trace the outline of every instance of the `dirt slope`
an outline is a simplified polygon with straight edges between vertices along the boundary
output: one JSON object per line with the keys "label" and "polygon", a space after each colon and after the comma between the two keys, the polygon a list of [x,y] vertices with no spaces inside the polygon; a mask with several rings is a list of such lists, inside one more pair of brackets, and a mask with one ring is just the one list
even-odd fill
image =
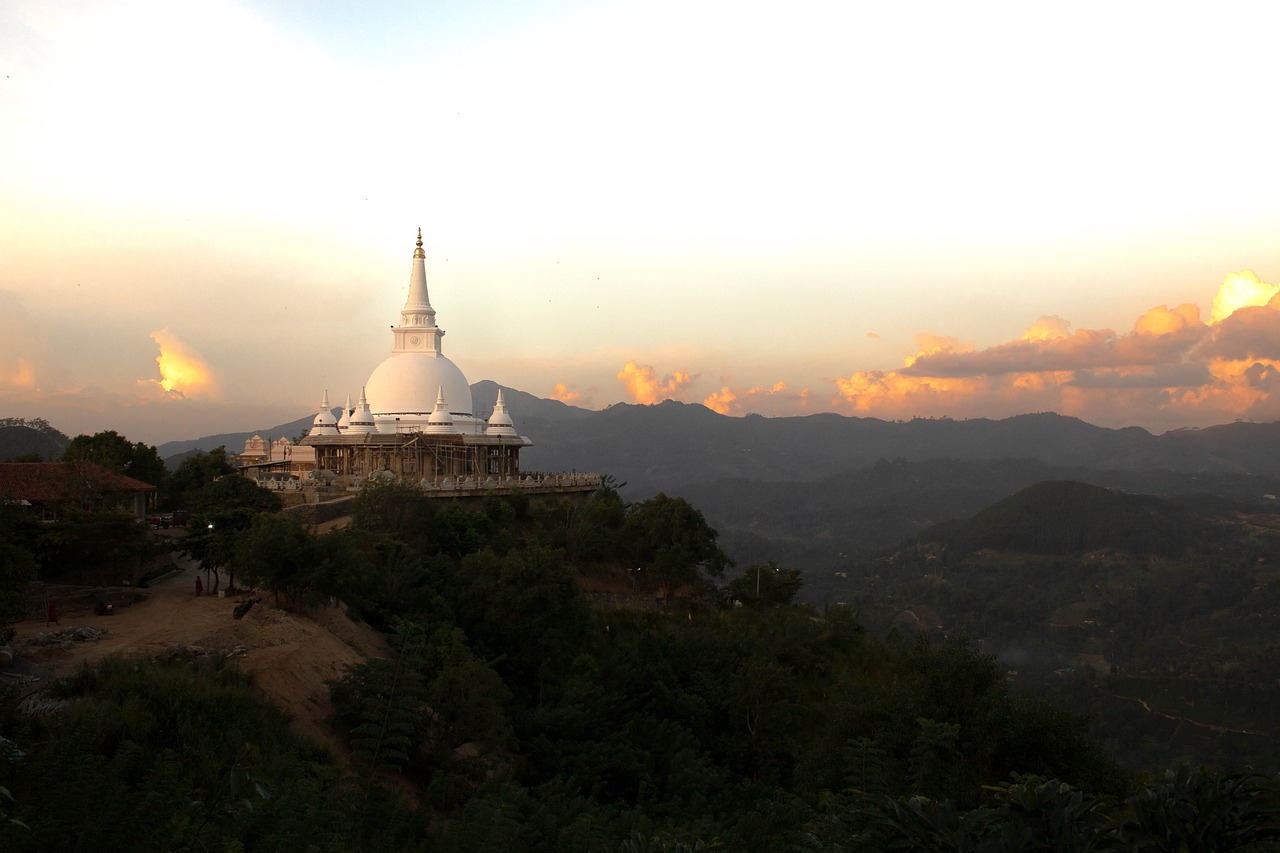
{"label": "dirt slope", "polygon": [[[195,597],[192,586],[162,586],[144,592],[145,600],[118,609],[113,616],[99,616],[90,611],[59,614],[59,625],[47,625],[42,621],[19,622],[13,644],[16,652],[57,675],[67,675],[82,662],[95,660],[114,653],[151,658],[176,649],[230,650],[243,645],[245,650],[234,658],[245,671],[252,673],[256,690],[291,716],[297,731],[332,746],[337,754],[343,755],[324,722],[331,711],[326,681],[342,676],[345,667],[368,658],[387,654],[383,638],[367,626],[351,622],[338,608],[322,608],[303,615],[275,609],[268,594],[240,620],[233,619],[233,608],[240,598]],[[40,633],[81,626],[107,630],[97,642],[39,645],[29,642]]]}

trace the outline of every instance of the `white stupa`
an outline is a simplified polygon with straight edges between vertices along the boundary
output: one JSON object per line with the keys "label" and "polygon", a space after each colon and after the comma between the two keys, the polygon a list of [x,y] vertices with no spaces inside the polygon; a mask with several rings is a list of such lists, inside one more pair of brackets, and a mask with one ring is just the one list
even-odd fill
{"label": "white stupa", "polygon": [[588,485],[561,481],[538,485],[520,472],[520,451],[534,443],[517,431],[500,388],[493,411],[476,414],[470,385],[460,369],[442,353],[441,342],[444,332],[436,325],[436,313],[429,302],[421,228],[412,259],[409,290],[397,324],[392,326],[392,352],[374,369],[353,407],[350,394],[338,418],[330,407],[327,391],[313,427],[299,445],[314,450],[315,468],[329,472],[339,485],[352,489],[362,482],[401,477],[442,494],[458,495],[472,488],[496,489],[498,483],[516,484],[519,489],[539,488],[559,493],[589,490]]}
{"label": "white stupa", "polygon": [[413,259],[407,299],[400,313],[400,324],[392,327],[393,340],[391,354],[374,369],[365,387],[368,402],[379,432],[388,433],[423,430],[428,424],[441,394],[447,403],[455,431],[464,434],[481,432],[484,425],[474,417],[470,385],[461,370],[442,353],[441,340],[445,332],[436,325],[436,313],[429,301],[422,236],[419,228]]}

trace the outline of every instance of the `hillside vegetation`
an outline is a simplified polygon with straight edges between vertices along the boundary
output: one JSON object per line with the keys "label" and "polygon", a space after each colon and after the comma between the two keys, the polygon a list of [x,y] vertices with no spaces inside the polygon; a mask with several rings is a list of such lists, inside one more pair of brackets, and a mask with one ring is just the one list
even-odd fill
{"label": "hillside vegetation", "polygon": [[1273,746],[1280,731],[1280,676],[1273,653],[1280,644],[1280,514],[1247,513],[1214,499],[1173,501],[1115,493],[1078,483],[1052,482],[1032,486],[962,522],[933,528],[912,545],[861,566],[862,575],[877,577],[878,593],[865,599],[864,614],[875,624],[888,625],[905,613],[928,612],[927,630],[936,636],[962,634],[1017,674],[1018,688],[1092,714],[1098,736],[1132,766],[1158,766],[1179,760],[1251,764],[1274,773],[1280,771],[1280,755]]}
{"label": "hillside vegetation", "polygon": [[[50,689],[50,712],[25,715],[12,697],[0,705],[0,783],[9,793],[0,816],[0,840],[6,850],[122,849],[543,850],[804,850],[919,849],[1008,849],[1008,844],[1103,850],[1158,849],[1174,837],[1192,849],[1250,848],[1280,833],[1275,784],[1249,771],[1186,771],[1144,781],[1113,762],[1090,736],[1086,718],[1010,687],[1001,668],[959,638],[868,634],[847,607],[820,614],[788,603],[799,577],[777,565],[749,567],[725,599],[711,582],[727,568],[714,531],[688,502],[663,495],[628,505],[609,487],[584,502],[535,505],[521,498],[489,498],[474,510],[430,499],[412,488],[385,485],[361,491],[350,528],[315,536],[289,518],[263,511],[194,545],[286,607],[340,598],[355,616],[389,632],[391,655],[355,665],[332,686],[333,726],[355,758],[344,772],[323,751],[287,733],[278,714],[254,701],[241,675],[226,663],[105,661]],[[633,589],[610,606],[590,606],[581,587],[589,580]],[[102,808],[113,816],[113,832],[103,834]]]}
{"label": "hillside vegetation", "polygon": [[[953,526],[955,532],[945,540],[952,559],[964,558],[981,549],[1026,552],[1042,555],[1079,554],[1100,549],[1113,549],[1133,554],[1166,556],[1181,554],[1196,541],[1209,538],[1212,526],[1194,513],[1149,495],[1130,495],[1083,483],[1068,481],[1040,482],[983,510],[968,521]],[[939,533],[926,531],[920,538],[927,542]]]}
{"label": "hillside vegetation", "polygon": [[39,418],[30,419],[6,417],[0,419],[0,462],[11,461],[52,461],[60,459],[70,441],[69,437],[50,425],[47,421]]}

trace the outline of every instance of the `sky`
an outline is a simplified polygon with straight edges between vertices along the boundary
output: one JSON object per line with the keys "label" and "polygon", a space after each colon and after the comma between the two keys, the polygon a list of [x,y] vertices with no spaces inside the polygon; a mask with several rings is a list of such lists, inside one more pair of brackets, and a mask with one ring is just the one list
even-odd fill
{"label": "sky", "polygon": [[389,351],[420,226],[444,351],[467,375],[589,408],[677,399],[732,414],[974,418],[1054,411],[1108,427],[1140,426],[1155,432],[1241,420],[1280,420],[1280,120],[1274,93],[1280,4],[837,2],[493,0],[386,2],[0,0],[0,417],[43,417],[69,435],[112,429],[147,444],[267,427],[314,413],[326,390],[335,405],[359,389]]}

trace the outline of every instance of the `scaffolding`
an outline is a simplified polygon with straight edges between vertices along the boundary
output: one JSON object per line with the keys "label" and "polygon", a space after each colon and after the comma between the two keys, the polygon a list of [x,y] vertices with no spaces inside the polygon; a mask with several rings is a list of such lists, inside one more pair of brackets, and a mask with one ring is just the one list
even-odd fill
{"label": "scaffolding", "polygon": [[520,478],[519,452],[521,447],[532,445],[528,439],[520,436],[463,435],[455,434],[435,435],[416,432],[412,433],[309,436],[302,439],[300,444],[314,447],[316,469],[331,471],[342,484],[354,484],[386,471],[394,477],[416,482],[438,483],[448,478],[453,481],[494,479],[499,481]]}

